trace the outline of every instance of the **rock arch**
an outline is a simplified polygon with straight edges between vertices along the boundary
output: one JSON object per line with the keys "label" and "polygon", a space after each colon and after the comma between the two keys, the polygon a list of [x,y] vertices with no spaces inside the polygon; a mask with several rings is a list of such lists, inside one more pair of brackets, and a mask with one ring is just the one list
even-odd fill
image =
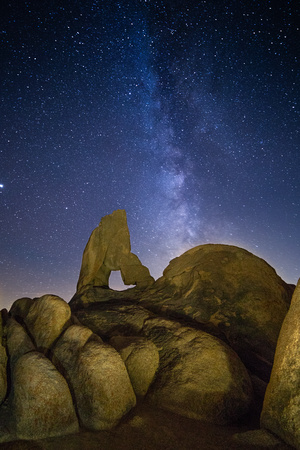
{"label": "rock arch", "polygon": [[90,237],[83,254],[81,270],[77,286],[77,292],[81,291],[88,286],[96,286],[107,287],[109,284],[109,279],[111,271],[120,270],[123,281],[125,285],[136,285],[137,287],[144,288],[150,285],[154,282],[147,267],[143,266],[138,257],[131,252],[130,237],[125,210],[116,210],[113,213],[102,218],[98,227],[94,229]]}

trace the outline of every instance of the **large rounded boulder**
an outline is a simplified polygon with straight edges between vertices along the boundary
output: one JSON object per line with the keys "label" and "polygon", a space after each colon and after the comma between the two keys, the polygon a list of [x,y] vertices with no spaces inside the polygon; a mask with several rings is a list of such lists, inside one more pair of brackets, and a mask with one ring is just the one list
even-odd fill
{"label": "large rounded boulder", "polygon": [[160,363],[156,378],[147,395],[148,400],[157,407],[191,418],[223,425],[235,421],[248,412],[253,398],[252,384],[247,371],[237,354],[228,346],[217,338],[205,332],[184,326],[176,322],[158,317],[147,320],[143,329],[145,335],[155,343],[159,350]]}
{"label": "large rounded boulder", "polygon": [[43,352],[47,352],[51,347],[55,341],[69,324],[71,317],[71,310],[69,305],[64,300],[57,296],[53,295],[45,295],[33,301],[25,318],[25,323],[38,349]]}
{"label": "large rounded boulder", "polygon": [[53,361],[60,369],[68,381],[72,391],[81,425],[91,430],[103,430],[112,428],[136,403],[136,398],[124,363],[121,357],[113,347],[104,343],[100,338],[87,328],[79,325],[73,325],[67,329],[57,342],[53,350]]}
{"label": "large rounded boulder", "polygon": [[67,382],[50,361],[43,354],[34,351],[25,354],[18,359],[12,370],[12,384],[13,388],[9,400],[11,404],[12,416],[13,423],[9,425],[19,439],[37,439],[73,433],[78,431],[78,422],[71,395]]}
{"label": "large rounded boulder", "polygon": [[234,246],[206,244],[193,248],[177,258],[173,259],[165,270],[162,277],[142,295],[141,305],[157,313],[180,318],[184,318],[195,322],[205,330],[227,341],[230,345],[240,356],[249,369],[268,382],[280,328],[289,306],[293,290],[276,273],[274,269],[263,260],[243,249]]}

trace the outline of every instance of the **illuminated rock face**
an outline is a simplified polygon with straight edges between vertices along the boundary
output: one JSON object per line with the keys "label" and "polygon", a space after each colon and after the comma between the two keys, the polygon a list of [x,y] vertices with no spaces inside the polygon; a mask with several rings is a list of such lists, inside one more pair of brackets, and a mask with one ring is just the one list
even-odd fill
{"label": "illuminated rock face", "polygon": [[2,315],[0,310],[0,405],[4,399],[6,395],[7,389],[7,377],[6,373],[7,357],[6,351],[2,343],[3,330],[2,323]]}
{"label": "illuminated rock face", "polygon": [[12,380],[13,388],[11,402],[15,420],[14,426],[15,432],[19,439],[36,439],[72,433],[78,431],[78,422],[68,385],[65,379],[56,369],[49,359],[39,352],[29,352],[19,358],[12,371]]}
{"label": "illuminated rock face", "polygon": [[77,286],[77,291],[80,292],[87,286],[109,286],[109,277],[112,270],[120,270],[123,281],[125,285],[135,285],[138,287],[144,288],[154,281],[146,267],[142,265],[138,257],[131,252],[130,239],[125,210],[116,210],[113,213],[102,218],[100,224],[92,233],[83,254],[82,263],[79,279]]}
{"label": "illuminated rock face", "polygon": [[177,258],[173,259],[164,271],[163,276],[159,279],[143,294],[140,304],[156,313],[164,315],[170,315],[181,318],[187,318],[200,326],[206,331],[227,340],[232,348],[238,353],[244,362],[251,371],[267,382],[269,378],[277,341],[282,322],[288,310],[292,292],[290,286],[283,282],[272,267],[263,260],[243,249],[233,246],[208,244],[193,248]]}
{"label": "illuminated rock face", "polygon": [[62,370],[72,389],[80,421],[83,426],[89,429],[96,430],[110,429],[136,404],[136,398],[125,366],[120,356],[114,348],[104,343],[100,338],[85,327],[73,325],[66,330],[53,349],[54,361]]}
{"label": "illuminated rock face", "polygon": [[72,378],[72,384],[74,388],[75,397],[80,421],[86,428],[97,430],[109,429],[116,425],[121,418],[136,404],[136,398],[124,363],[117,351],[111,346],[94,341],[90,341],[84,347],[79,355]]}
{"label": "illuminated rock face", "polygon": [[[74,369],[79,353],[84,346],[91,337],[93,337],[93,332],[89,328],[79,325],[71,325],[62,335],[58,340],[55,345],[52,352],[53,354],[52,360],[57,367],[59,365],[62,370],[62,372],[68,379],[70,374]],[[102,341],[97,335],[98,340]]]}
{"label": "illuminated rock face", "polygon": [[299,388],[300,384],[300,279],[293,295],[290,308],[286,316],[281,329],[275,355],[274,363],[269,384],[266,391],[261,418],[261,426],[276,434],[289,444],[300,450],[300,392]]}

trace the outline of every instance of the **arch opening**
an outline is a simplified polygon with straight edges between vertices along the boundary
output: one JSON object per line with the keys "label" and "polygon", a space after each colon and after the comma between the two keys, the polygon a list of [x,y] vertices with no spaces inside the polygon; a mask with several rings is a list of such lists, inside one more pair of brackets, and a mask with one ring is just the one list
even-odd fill
{"label": "arch opening", "polygon": [[110,288],[117,291],[121,291],[129,289],[135,287],[134,285],[125,285],[122,279],[121,273],[120,270],[115,270],[117,271],[111,271],[108,282]]}

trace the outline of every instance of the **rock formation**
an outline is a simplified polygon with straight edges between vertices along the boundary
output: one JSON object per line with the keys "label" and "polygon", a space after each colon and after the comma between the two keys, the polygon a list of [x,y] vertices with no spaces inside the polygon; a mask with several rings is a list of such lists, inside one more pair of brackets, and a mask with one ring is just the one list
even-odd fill
{"label": "rock formation", "polygon": [[[141,417],[134,412],[141,405],[178,414],[183,420],[192,419],[212,424],[228,424],[244,418],[251,410],[258,391],[263,396],[271,367],[279,333],[282,324],[274,365],[261,416],[261,430],[237,434],[231,448],[238,448],[242,445],[272,445],[282,449],[280,438],[300,449],[299,394],[299,348],[300,280],[289,308],[293,288],[281,280],[267,263],[242,249],[225,245],[206,245],[195,247],[169,263],[162,277],[154,282],[148,270],[130,250],[130,240],[125,211],[116,211],[102,219],[99,226],[93,231],[84,253],[77,291],[69,304],[59,297],[48,294],[34,300],[26,297],[16,300],[8,313],[2,311],[0,323],[0,442],[22,439],[45,439],[85,430],[105,430],[106,439],[129,427],[136,432],[138,427],[152,439],[152,434]],[[120,270],[124,283],[136,287],[119,292],[107,288],[111,270]],[[168,435],[161,423],[161,434],[164,444],[177,442],[175,434]],[[116,448],[122,448],[122,439],[118,438]],[[178,448],[196,448],[193,444]],[[56,448],[64,448],[60,441]],[[277,434],[278,439],[268,433]]]}
{"label": "rock formation", "polygon": [[[127,300],[114,300],[112,299],[106,302],[97,303],[93,306],[88,308],[84,308],[74,312],[80,323],[91,329],[95,333],[108,339],[115,335],[132,336],[137,336],[141,334],[145,321],[149,318],[155,315],[146,309]],[[118,297],[119,293],[115,292],[116,297]]]}
{"label": "rock formation", "polygon": [[297,449],[300,449],[300,393],[299,389],[300,383],[300,279],[293,295],[291,305],[283,323],[280,333],[276,350],[274,362],[270,380],[266,391],[261,418],[261,426],[269,430]]}
{"label": "rock formation", "polygon": [[112,270],[120,270],[123,281],[125,285],[135,285],[141,288],[145,288],[154,281],[146,267],[142,265],[137,256],[131,253],[130,237],[127,224],[126,213],[124,210],[117,210],[111,214],[103,217],[98,227],[92,233],[84,251],[79,279],[77,286],[77,291],[80,292],[87,286],[108,286],[109,282],[109,277]]}
{"label": "rock formation", "polygon": [[78,431],[78,421],[69,388],[65,379],[46,356],[36,350],[36,347],[23,326],[17,322],[14,318],[10,317],[6,323],[5,330],[8,353],[10,357],[10,375],[12,386],[2,414],[0,408],[0,421],[4,423],[9,432],[0,436],[0,440],[25,439],[36,439],[72,433]]}
{"label": "rock formation", "polygon": [[228,423],[237,419],[245,414],[249,409],[252,399],[252,385],[248,374],[238,355],[226,344],[205,332],[182,325],[176,321],[156,316],[140,306],[127,301],[123,302],[110,300],[75,312],[76,316],[80,322],[98,334],[106,337],[112,345],[121,348],[116,343],[135,341],[134,336],[145,338],[154,343],[159,351],[159,364],[155,378],[147,394],[147,400],[157,407],[189,417],[220,424]]}
{"label": "rock formation", "polygon": [[164,271],[163,276],[159,279],[142,295],[140,304],[154,312],[179,318],[186,318],[199,325],[205,330],[227,341],[230,345],[239,355],[250,370],[267,382],[269,378],[280,328],[289,306],[292,293],[290,286],[283,282],[272,267],[263,260],[243,249],[233,246],[208,244],[193,248],[177,258],[173,259]]}
{"label": "rock formation", "polygon": [[[37,439],[77,432],[80,424],[86,428],[96,430],[111,429],[136,404],[136,397],[125,365],[119,353],[110,345],[105,343],[89,329],[78,324],[75,318],[71,318],[70,306],[58,296],[46,295],[32,301],[29,308],[23,306],[29,302],[23,299],[11,308],[12,313],[5,321],[4,332],[9,361],[11,385],[9,394],[0,411],[0,442],[16,439]],[[6,351],[1,345],[0,368],[5,367],[6,375]],[[5,398],[6,386],[1,397]],[[2,389],[4,385],[2,376],[1,383]]]}
{"label": "rock formation", "polygon": [[24,319],[27,315],[31,306],[34,302],[34,299],[26,297],[25,297],[18,299],[14,302],[9,311],[10,315],[17,318]]}

